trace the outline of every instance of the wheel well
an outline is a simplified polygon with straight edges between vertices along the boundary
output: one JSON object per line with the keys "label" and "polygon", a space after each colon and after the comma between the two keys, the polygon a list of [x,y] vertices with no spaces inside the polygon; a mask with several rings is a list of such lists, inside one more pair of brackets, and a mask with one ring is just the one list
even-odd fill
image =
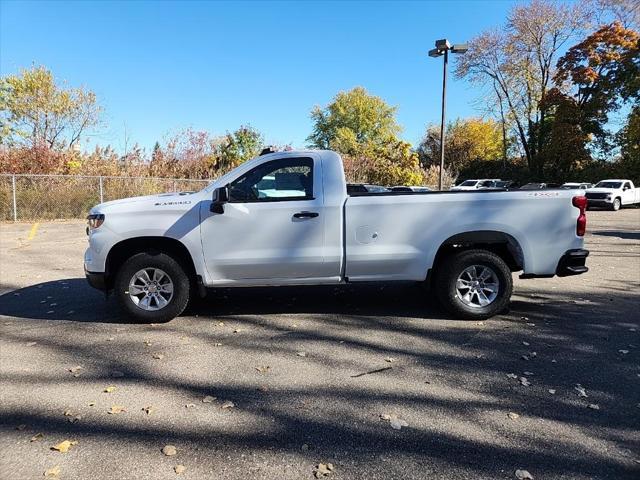
{"label": "wheel well", "polygon": [[435,270],[440,262],[449,255],[465,250],[476,249],[482,249],[494,253],[504,260],[512,272],[523,270],[524,264],[524,256],[521,248],[516,239],[512,236],[503,232],[493,231],[475,231],[462,233],[450,237],[442,243],[437,252],[434,259],[432,270]]}
{"label": "wheel well", "polygon": [[164,237],[138,237],[121,241],[112,247],[106,259],[107,288],[111,290],[116,275],[119,269],[126,260],[136,254],[146,252],[146,253],[155,254],[163,253],[170,256],[179,263],[185,269],[185,273],[191,278],[196,278],[196,272],[194,263],[188,250],[183,243],[175,239]]}

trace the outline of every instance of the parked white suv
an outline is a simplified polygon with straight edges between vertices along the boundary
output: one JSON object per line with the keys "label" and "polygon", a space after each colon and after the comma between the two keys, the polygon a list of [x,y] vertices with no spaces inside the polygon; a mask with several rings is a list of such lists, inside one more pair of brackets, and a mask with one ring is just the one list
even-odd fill
{"label": "parked white suv", "polygon": [[598,182],[594,187],[587,190],[586,195],[589,207],[604,207],[615,211],[619,210],[622,206],[636,204],[640,203],[640,188],[635,188],[632,180],[616,179],[610,179]]}
{"label": "parked white suv", "polygon": [[581,192],[564,191],[542,192],[538,191],[406,192],[355,190],[348,193],[341,157],[332,151],[291,151],[264,155],[244,163],[199,192],[156,195],[111,201],[92,208],[88,219],[89,246],[83,259],[87,278],[92,286],[114,292],[126,312],[136,319],[153,322],[166,321],[182,313],[193,293],[205,294],[205,287],[231,286],[337,284],[349,282],[410,281],[426,283],[434,288],[440,301],[455,317],[484,319],[506,308],[512,292],[512,272],[523,271],[523,277],[576,275],[588,271],[585,262],[588,252],[583,249],[586,200]]}

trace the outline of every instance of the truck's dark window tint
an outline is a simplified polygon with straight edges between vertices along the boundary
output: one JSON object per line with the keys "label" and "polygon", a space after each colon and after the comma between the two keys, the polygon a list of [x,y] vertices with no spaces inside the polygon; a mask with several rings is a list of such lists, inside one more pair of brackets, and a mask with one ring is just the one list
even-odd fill
{"label": "truck's dark window tint", "polygon": [[306,200],[313,199],[313,160],[309,158],[290,158],[271,161],[261,165],[248,172],[230,184],[230,202],[241,203],[269,201]]}

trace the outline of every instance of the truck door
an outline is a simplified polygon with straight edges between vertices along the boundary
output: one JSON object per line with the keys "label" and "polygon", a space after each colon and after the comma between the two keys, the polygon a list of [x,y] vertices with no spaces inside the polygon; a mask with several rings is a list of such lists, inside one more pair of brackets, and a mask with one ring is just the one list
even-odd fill
{"label": "truck door", "polygon": [[322,175],[322,164],[319,158],[289,156],[260,164],[229,183],[229,202],[224,205],[224,214],[211,213],[207,202],[203,203],[201,229],[203,250],[208,272],[214,284],[237,283],[277,283],[277,279],[319,278],[325,276],[326,270],[323,266],[324,230]]}
{"label": "truck door", "polygon": [[631,183],[627,181],[628,182],[624,182],[623,186],[622,199],[622,203],[623,205],[632,204],[634,201],[634,190],[631,185]]}

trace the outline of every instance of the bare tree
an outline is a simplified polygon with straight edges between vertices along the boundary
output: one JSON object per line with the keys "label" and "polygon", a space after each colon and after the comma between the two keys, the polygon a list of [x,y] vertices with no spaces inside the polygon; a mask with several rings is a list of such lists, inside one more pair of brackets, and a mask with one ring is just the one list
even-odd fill
{"label": "bare tree", "polygon": [[579,34],[589,14],[586,3],[565,4],[544,0],[532,0],[529,4],[515,6],[510,13],[507,23],[500,29],[493,29],[481,34],[470,42],[470,49],[466,55],[458,57],[456,72],[457,77],[465,77],[476,83],[490,87],[495,95],[495,101],[505,105],[502,114],[503,122],[508,117],[512,120],[516,136],[526,158],[530,171],[537,173],[542,173],[543,163],[540,154],[548,133],[547,116],[544,105],[541,101],[552,85],[556,61],[561,51],[568,41]]}

